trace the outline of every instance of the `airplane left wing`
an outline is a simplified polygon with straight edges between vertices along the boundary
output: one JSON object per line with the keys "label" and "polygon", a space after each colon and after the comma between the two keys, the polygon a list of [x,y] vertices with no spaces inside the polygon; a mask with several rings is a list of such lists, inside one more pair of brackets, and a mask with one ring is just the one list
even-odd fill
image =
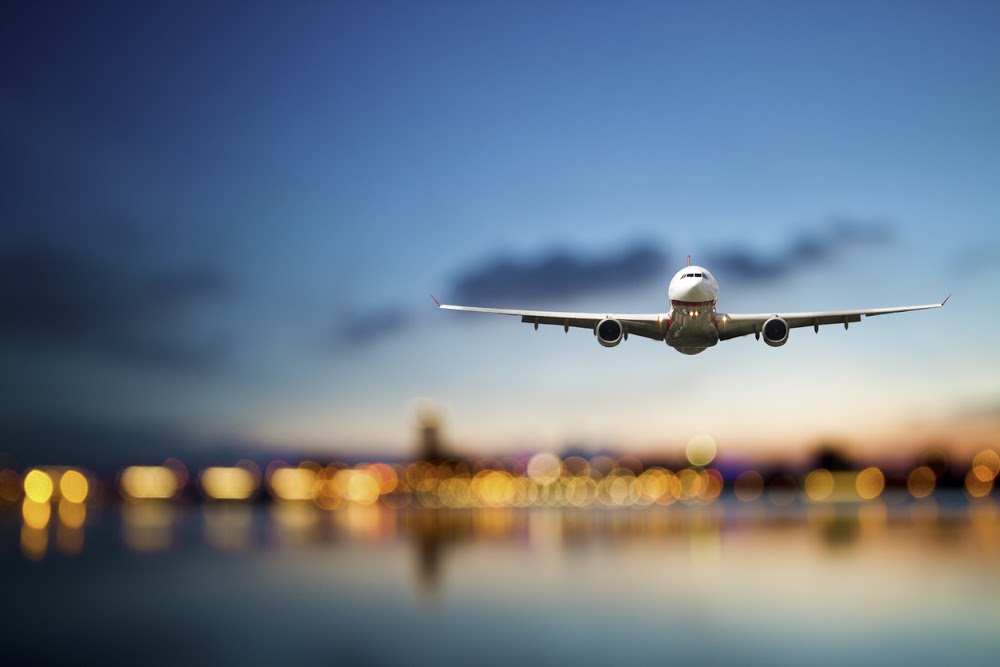
{"label": "airplane left wing", "polygon": [[871,309],[796,313],[738,314],[721,314],[716,317],[720,341],[760,332],[766,320],[777,317],[786,321],[789,328],[812,327],[818,332],[819,325],[842,324],[847,328],[849,323],[860,321],[862,316],[867,317],[896,313],[939,308],[943,307],[950,296],[940,303],[924,305]]}
{"label": "airplane left wing", "polygon": [[595,330],[598,323],[607,318],[615,319],[622,323],[626,335],[636,335],[658,340],[663,340],[668,318],[666,314],[575,313],[571,312],[500,309],[442,304],[435,301],[440,309],[506,315],[520,317],[522,322],[534,324],[536,330],[541,324],[562,326],[567,333],[570,327]]}

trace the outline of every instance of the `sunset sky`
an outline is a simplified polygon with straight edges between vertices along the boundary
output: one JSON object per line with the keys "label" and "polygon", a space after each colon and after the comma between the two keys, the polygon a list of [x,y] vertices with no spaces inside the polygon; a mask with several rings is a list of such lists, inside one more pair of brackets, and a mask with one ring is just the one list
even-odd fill
{"label": "sunset sky", "polygon": [[[472,455],[567,446],[677,453],[695,433],[711,433],[722,451],[742,456],[795,452],[829,437],[881,456],[941,441],[965,448],[996,443],[1000,425],[1000,311],[1000,7],[994,2],[658,2],[594,3],[306,2],[275,4],[12,3],[0,10],[0,124],[3,234],[0,238],[0,450],[17,462],[133,459],[240,448],[401,455],[413,451],[416,410],[428,401],[441,411],[449,444]],[[782,349],[741,338],[690,358],[645,338],[604,350],[585,330],[533,329],[515,319],[436,311],[428,294],[465,305],[630,312],[665,311],[667,282],[689,254],[717,275],[722,312],[799,311],[925,304],[955,293],[945,309],[869,319],[851,327],[796,330]]]}

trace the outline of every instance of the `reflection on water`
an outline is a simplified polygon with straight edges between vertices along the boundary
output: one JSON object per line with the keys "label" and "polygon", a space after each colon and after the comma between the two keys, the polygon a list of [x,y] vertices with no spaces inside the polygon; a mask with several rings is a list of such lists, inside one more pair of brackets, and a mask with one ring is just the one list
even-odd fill
{"label": "reflection on water", "polygon": [[[104,507],[62,500],[54,507],[28,499],[0,510],[2,595],[18,605],[3,604],[4,657],[62,660],[80,656],[67,647],[86,647],[83,656],[100,662],[124,647],[153,653],[152,664],[198,661],[253,664],[318,660],[327,664],[509,664],[513,660],[587,664],[662,663],[681,660],[703,663],[814,664],[904,662],[911,664],[991,664],[1000,644],[996,631],[1000,613],[1000,513],[994,501],[928,497],[901,503],[821,504],[723,501],[707,505],[615,510],[562,508],[393,509],[379,504],[352,504],[327,512],[311,502],[281,501],[275,503],[134,501]],[[51,614],[54,599],[61,605],[58,616]]]}

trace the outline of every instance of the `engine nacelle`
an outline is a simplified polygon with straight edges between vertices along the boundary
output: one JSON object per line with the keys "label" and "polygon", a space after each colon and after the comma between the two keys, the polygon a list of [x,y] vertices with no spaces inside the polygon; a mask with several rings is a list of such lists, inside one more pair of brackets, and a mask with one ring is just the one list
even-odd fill
{"label": "engine nacelle", "polygon": [[623,340],[625,333],[624,327],[620,321],[612,318],[605,318],[598,323],[595,328],[595,334],[600,344],[605,347],[612,347],[616,346]]}
{"label": "engine nacelle", "polygon": [[779,317],[772,317],[765,322],[762,328],[763,338],[767,345],[774,347],[778,347],[783,345],[787,342],[789,333],[789,327],[787,322],[783,319]]}

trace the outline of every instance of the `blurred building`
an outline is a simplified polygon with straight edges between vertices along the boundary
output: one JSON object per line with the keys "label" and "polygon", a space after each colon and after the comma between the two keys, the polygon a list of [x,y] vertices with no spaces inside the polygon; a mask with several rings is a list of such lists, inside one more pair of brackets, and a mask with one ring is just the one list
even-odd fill
{"label": "blurred building", "polygon": [[427,407],[421,410],[418,419],[418,457],[425,461],[441,461],[446,457],[441,436],[441,422],[438,412],[432,408]]}

